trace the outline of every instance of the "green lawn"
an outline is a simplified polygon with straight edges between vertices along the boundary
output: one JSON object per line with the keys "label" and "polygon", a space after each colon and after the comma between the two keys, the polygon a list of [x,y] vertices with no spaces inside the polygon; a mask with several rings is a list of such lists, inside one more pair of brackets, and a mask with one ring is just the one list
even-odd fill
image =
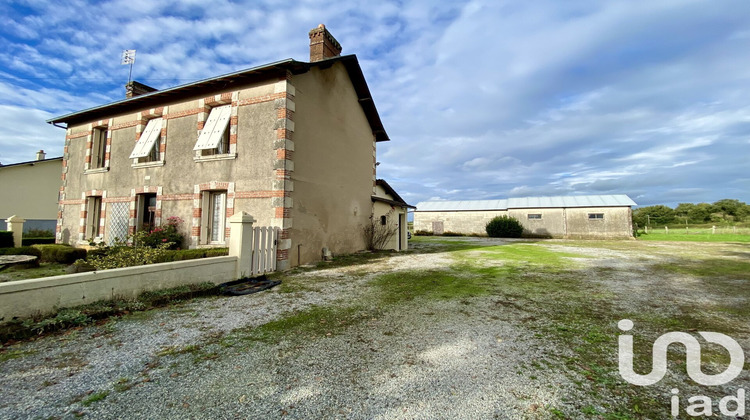
{"label": "green lawn", "polygon": [[0,283],[5,282],[30,279],[57,276],[66,274],[66,265],[57,263],[41,263],[39,267],[27,268],[24,266],[14,266],[0,272]]}
{"label": "green lawn", "polygon": [[750,234],[717,233],[715,234],[710,233],[710,229],[704,229],[691,231],[683,229],[670,229],[668,234],[663,228],[649,230],[649,234],[641,234],[637,240],[654,241],[678,241],[701,242],[750,242]]}

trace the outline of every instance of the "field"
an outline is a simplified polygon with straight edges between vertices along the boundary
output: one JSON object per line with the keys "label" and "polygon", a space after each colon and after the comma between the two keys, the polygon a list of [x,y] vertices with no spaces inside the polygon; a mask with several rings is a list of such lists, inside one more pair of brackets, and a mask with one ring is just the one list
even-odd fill
{"label": "field", "polygon": [[[747,370],[726,385],[706,387],[695,383],[686,374],[684,349],[678,345],[669,347],[669,372],[659,383],[649,386],[630,385],[618,374],[618,320],[632,319],[636,372],[647,373],[651,367],[651,349],[656,338],[669,331],[725,333],[750,350],[750,246],[745,243],[692,243],[637,241],[498,240],[485,238],[416,237],[408,253],[362,253],[276,275],[283,285],[253,296],[203,298],[32,341],[5,345],[0,351],[0,418],[86,416],[93,418],[146,417],[220,418],[229,413],[246,418],[527,418],[670,419],[671,389],[678,389],[680,418],[685,418],[689,397],[699,395],[711,398],[713,415],[719,415],[718,401],[750,381]],[[704,343],[702,370],[707,373],[723,372],[728,360],[726,350]]]}
{"label": "field", "polygon": [[653,228],[649,229],[647,234],[643,231],[638,231],[642,234],[638,237],[639,240],[660,241],[679,241],[702,242],[750,242],[750,228],[744,228],[718,227],[714,229],[705,226],[695,227],[673,226],[666,229],[663,227]]}

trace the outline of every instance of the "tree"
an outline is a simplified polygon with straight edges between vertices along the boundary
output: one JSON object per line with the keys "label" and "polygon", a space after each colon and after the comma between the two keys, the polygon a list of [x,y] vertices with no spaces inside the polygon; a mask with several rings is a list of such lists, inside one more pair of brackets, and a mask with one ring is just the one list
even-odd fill
{"label": "tree", "polygon": [[692,203],[680,203],[674,210],[675,216],[682,221],[683,220],[689,220],[690,216],[690,212],[695,209],[696,205]]}
{"label": "tree", "polygon": [[741,221],[744,215],[745,207],[747,206],[746,203],[740,201],[735,199],[721,199],[723,200],[716,201],[713,205],[717,212],[721,212],[723,220],[728,220]]}
{"label": "tree", "polygon": [[689,221],[692,223],[706,223],[711,221],[711,217],[714,212],[714,206],[708,203],[699,203],[694,206],[688,213]]}
{"label": "tree", "polygon": [[654,225],[654,224],[663,225],[673,223],[675,220],[675,211],[669,207],[664,205],[653,205],[655,206],[650,206],[639,208],[633,211],[633,222],[639,226]]}

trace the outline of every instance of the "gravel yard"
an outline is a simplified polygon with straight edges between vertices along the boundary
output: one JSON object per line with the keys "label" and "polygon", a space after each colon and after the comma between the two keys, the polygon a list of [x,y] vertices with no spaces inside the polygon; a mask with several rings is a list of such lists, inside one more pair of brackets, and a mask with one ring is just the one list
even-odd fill
{"label": "gravel yard", "polygon": [[[653,318],[679,318],[684,311],[697,311],[694,318],[731,297],[733,306],[748,308],[748,292],[732,293],[731,281],[746,288],[749,274],[741,272],[750,259],[748,246],[729,244],[698,244],[622,242],[504,241],[475,238],[438,238],[414,241],[415,251],[320,268],[297,270],[280,275],[283,285],[257,294],[237,297],[210,297],[127,316],[97,325],[3,347],[1,360],[0,418],[254,418],[425,418],[626,418],[631,402],[656,398],[653,409],[668,414],[668,397],[659,401],[667,386],[646,393],[610,383],[616,379],[616,321],[646,310]],[[738,275],[721,274],[722,287],[707,287],[707,277],[665,269],[697,255],[740,266]],[[708,327],[722,327],[749,350],[746,312],[738,310]],[[597,312],[572,320],[570,315],[594,304]],[[424,282],[425,289],[411,289],[411,280]],[[600,363],[611,371],[599,374],[594,364]],[[587,339],[596,330],[606,338]],[[541,252],[534,261],[523,255]],[[576,307],[569,296],[581,297]],[[747,371],[737,381],[748,382]],[[432,273],[443,282],[431,283]],[[606,417],[617,411],[625,417]],[[632,412],[632,419],[647,416]]]}

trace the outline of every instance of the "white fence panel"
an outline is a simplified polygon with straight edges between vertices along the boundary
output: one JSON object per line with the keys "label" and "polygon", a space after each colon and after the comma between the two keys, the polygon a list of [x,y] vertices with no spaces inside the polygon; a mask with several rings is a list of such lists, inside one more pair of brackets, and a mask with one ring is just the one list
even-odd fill
{"label": "white fence panel", "polygon": [[272,272],[276,270],[276,255],[278,235],[280,229],[277,227],[254,227],[252,238],[252,255],[250,271],[251,276],[257,276],[268,272]]}

